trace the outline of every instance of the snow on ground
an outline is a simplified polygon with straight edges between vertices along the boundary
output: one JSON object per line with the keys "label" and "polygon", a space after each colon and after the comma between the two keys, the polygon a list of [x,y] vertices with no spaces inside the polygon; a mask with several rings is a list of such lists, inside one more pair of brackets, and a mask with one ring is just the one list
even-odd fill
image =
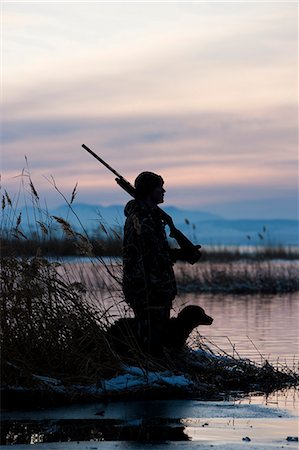
{"label": "snow on ground", "polygon": [[[124,366],[123,369],[124,373],[113,378],[105,380],[101,380],[101,386],[94,385],[85,386],[77,384],[72,387],[74,391],[97,395],[113,393],[120,393],[130,391],[144,387],[149,388],[149,387],[156,388],[170,386],[184,389],[193,387],[192,381],[184,375],[175,375],[169,371],[157,372],[143,370],[140,368],[132,366]],[[60,381],[52,378],[40,376],[33,376],[40,383],[40,387],[48,388],[52,391],[62,393],[67,391]]]}
{"label": "snow on ground", "polygon": [[125,367],[126,373],[113,378],[109,380],[105,380],[103,383],[103,389],[108,392],[116,392],[133,389],[137,387],[147,386],[150,385],[154,387],[158,387],[162,385],[166,385],[185,388],[186,387],[192,387],[192,382],[186,376],[182,375],[174,375],[167,371],[161,372],[155,372],[145,371],[137,367]]}

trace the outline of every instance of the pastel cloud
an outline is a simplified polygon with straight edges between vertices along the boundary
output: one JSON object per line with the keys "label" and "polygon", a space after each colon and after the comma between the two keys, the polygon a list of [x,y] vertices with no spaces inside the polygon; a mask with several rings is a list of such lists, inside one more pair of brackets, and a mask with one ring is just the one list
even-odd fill
{"label": "pastel cloud", "polygon": [[[79,148],[84,141],[105,157],[132,181],[138,172],[146,168],[163,174],[176,197],[169,197],[175,203],[184,201],[177,188],[186,193],[192,188],[194,195],[193,204],[216,203],[225,193],[231,199],[248,198],[246,190],[259,197],[287,192],[294,196],[296,186],[297,130],[297,33],[296,4],[236,3],[142,4],[126,3],[16,4],[4,4],[4,94],[3,133],[5,178],[10,179],[21,166],[24,154],[28,156],[33,176],[53,174],[66,189],[71,189],[77,180],[86,199],[99,189],[102,196],[97,202],[118,201],[119,194],[110,194],[114,180],[107,172]],[[207,201],[196,194],[203,189],[208,197]]]}
{"label": "pastel cloud", "polygon": [[[66,8],[64,13],[61,5],[42,5],[27,13],[24,27],[19,30],[20,37],[14,45],[24,49],[21,59],[22,77],[14,69],[21,60],[13,61],[20,56],[20,50],[13,58],[8,52],[7,87],[11,104],[11,113],[20,116],[33,114],[68,117],[88,113],[91,117],[138,113],[169,112],[172,108],[186,111],[258,108],[261,103],[272,105],[294,101],[296,85],[296,74],[293,64],[289,64],[296,52],[296,32],[295,21],[291,15],[296,10],[287,7],[281,16],[274,6],[251,5],[249,10],[243,5],[235,5],[237,12],[223,16],[224,8],[207,8],[211,14],[206,16],[204,7],[185,9],[185,17],[179,19],[182,7],[166,5],[119,5],[120,9],[104,4],[93,4],[94,13],[80,3]],[[11,28],[8,23],[6,33],[4,28],[4,45],[6,34],[9,43]],[[29,31],[29,36],[22,45],[20,35]],[[128,19],[120,19],[122,11]]]}

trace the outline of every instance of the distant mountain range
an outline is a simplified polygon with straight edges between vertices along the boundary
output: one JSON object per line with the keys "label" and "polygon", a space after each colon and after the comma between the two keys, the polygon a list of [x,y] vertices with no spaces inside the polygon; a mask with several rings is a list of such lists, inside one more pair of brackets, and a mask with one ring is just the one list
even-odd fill
{"label": "distant mountain range", "polygon": [[[193,241],[203,244],[218,245],[260,245],[264,244],[275,245],[299,245],[299,222],[296,220],[280,219],[265,220],[259,219],[254,220],[238,219],[228,220],[216,215],[202,211],[180,209],[172,206],[162,208],[173,217],[175,225]],[[76,230],[82,229],[82,225],[88,232],[95,232],[100,229],[100,223],[107,227],[114,228],[119,228],[123,226],[125,218],[123,211],[123,206],[119,205],[106,206],[76,203],[72,205],[72,212],[67,205],[63,205],[51,210],[46,213],[40,212],[38,213],[35,208],[27,207],[20,210],[22,213],[22,228],[25,230],[30,223],[30,228],[35,227],[36,221],[49,222],[48,216],[56,216],[64,219],[70,223]]]}

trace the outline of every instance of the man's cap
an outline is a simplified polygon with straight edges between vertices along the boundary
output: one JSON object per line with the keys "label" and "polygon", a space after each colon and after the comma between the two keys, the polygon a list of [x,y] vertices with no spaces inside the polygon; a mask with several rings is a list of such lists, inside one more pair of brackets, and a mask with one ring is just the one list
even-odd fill
{"label": "man's cap", "polygon": [[142,198],[149,194],[151,192],[156,188],[161,186],[165,183],[164,182],[163,178],[159,175],[155,174],[156,173],[146,171],[139,174],[135,180],[135,185],[136,193],[137,197]]}

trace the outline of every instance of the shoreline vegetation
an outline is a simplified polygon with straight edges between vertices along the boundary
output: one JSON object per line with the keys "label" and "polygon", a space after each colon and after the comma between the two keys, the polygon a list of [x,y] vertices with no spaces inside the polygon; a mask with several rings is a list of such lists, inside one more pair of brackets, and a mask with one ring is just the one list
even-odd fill
{"label": "shoreline vegetation", "polygon": [[200,335],[193,337],[192,345],[178,354],[166,351],[164,361],[152,359],[139,351],[120,357],[111,346],[107,329],[114,318],[109,309],[92,301],[85,285],[66,277],[66,272],[59,273],[56,264],[39,257],[26,260],[6,258],[1,268],[2,301],[1,306],[1,333],[2,356],[1,362],[2,382],[1,394],[3,407],[18,408],[25,404],[39,406],[56,405],[107,399],[128,398],[186,398],[219,399],[231,394],[236,395],[253,392],[268,393],[280,389],[299,385],[298,367],[289,368],[278,362],[276,367],[264,359],[259,363],[227,354]]}
{"label": "shoreline vegetation", "polygon": [[[268,393],[281,388],[298,385],[299,377],[297,369],[280,366],[275,367],[265,360],[259,365],[250,361],[228,355],[206,344],[202,335],[193,349],[187,347],[179,356],[167,352],[162,362],[151,359],[146,355],[137,352],[121,359],[112,348],[107,335],[107,328],[114,319],[103,303],[92,301],[93,292],[84,278],[74,279],[71,272],[63,271],[59,262],[50,260],[44,246],[51,242],[51,226],[53,219],[61,228],[64,236],[62,241],[72,245],[77,255],[84,255],[89,258],[94,269],[94,283],[108,294],[112,300],[119,303],[121,266],[109,264],[104,257],[105,242],[97,242],[100,253],[84,228],[81,233],[74,231],[66,220],[58,217],[50,217],[48,222],[39,220],[40,214],[39,197],[29,177],[29,184],[33,203],[36,207],[37,233],[32,239],[26,236],[22,228],[22,217],[15,214],[14,206],[6,190],[2,198],[1,247],[1,339],[2,403],[4,407],[21,407],[25,398],[32,405],[52,405],[108,398],[185,397],[209,399],[232,393],[261,392]],[[293,292],[299,289],[297,264],[282,256],[288,253],[290,249],[271,250],[264,248],[263,252],[251,253],[250,260],[236,252],[230,254],[221,247],[215,260],[206,262],[204,257],[200,263],[189,268],[183,264],[178,265],[177,277],[180,290],[200,292]],[[121,236],[113,235],[100,223],[106,242],[120,245]],[[270,254],[277,258],[287,260],[286,264],[276,265]],[[76,186],[68,203],[71,213],[76,191]],[[124,304],[117,305],[120,316],[125,314]]]}
{"label": "shoreline vegetation", "polygon": [[[32,257],[39,254],[45,257],[78,257],[86,255],[86,248],[82,248],[80,241],[82,241],[82,234],[75,232],[67,222],[63,219],[57,218],[68,227],[70,232],[69,236],[56,232],[57,236],[38,236],[36,232],[27,234],[16,228],[2,230],[0,239],[1,251],[2,256],[10,256],[13,252],[14,256],[25,257]],[[229,262],[246,260],[247,261],[258,261],[281,260],[295,261],[299,259],[299,247],[278,245],[232,246],[220,245],[205,245],[201,250],[201,257],[200,262]],[[92,250],[92,254],[96,257],[121,257],[122,253],[122,235],[114,230],[110,230],[99,222],[99,226],[98,230],[91,233],[87,233],[89,246]]]}
{"label": "shoreline vegetation", "polygon": [[[299,291],[299,249],[279,247],[238,248],[229,248],[220,246],[202,250],[202,256],[199,262],[192,266],[183,262],[178,262],[175,266],[175,270],[178,287],[180,292],[208,293],[219,294],[223,293],[242,294],[265,294],[290,293]],[[50,261],[54,261],[58,264],[63,263],[65,259],[83,257],[81,261],[93,259],[100,264],[95,264],[93,271],[95,278],[99,267],[105,269],[109,274],[109,266],[115,272],[121,273],[121,237],[101,242],[69,230],[68,233],[72,233],[72,239],[54,239],[54,249],[50,246],[52,241],[48,242],[28,239],[21,237],[22,241],[16,239],[0,238],[1,260],[4,265],[6,259],[14,258],[26,261],[35,258],[44,258]],[[53,251],[59,247],[61,251]],[[99,287],[103,284],[99,279]]]}

